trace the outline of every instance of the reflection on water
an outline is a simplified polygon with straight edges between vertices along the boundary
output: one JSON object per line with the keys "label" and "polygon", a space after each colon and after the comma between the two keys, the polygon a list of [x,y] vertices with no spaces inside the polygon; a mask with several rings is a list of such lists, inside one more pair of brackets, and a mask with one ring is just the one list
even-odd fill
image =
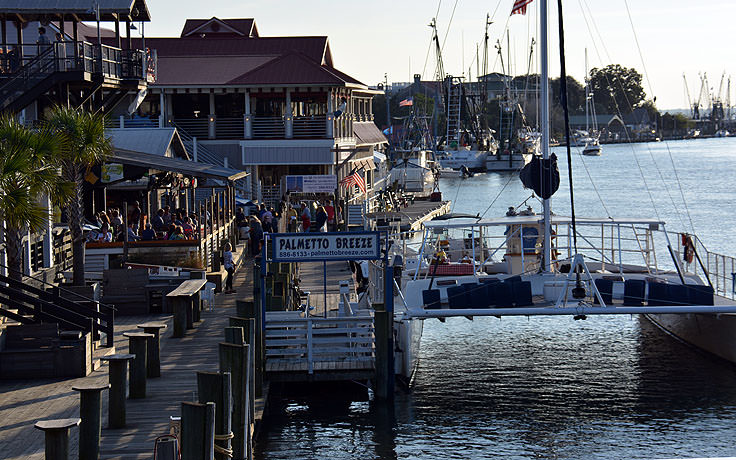
{"label": "reflection on water", "polygon": [[329,391],[295,397],[287,394],[281,407],[274,408],[258,457],[263,459],[292,458],[504,458],[532,459],[537,458],[652,458],[732,455],[736,450],[730,439],[736,419],[736,368],[698,352],[662,333],[644,319],[624,317],[594,317],[578,323],[568,318],[551,318],[453,319],[444,324],[431,320],[426,323],[419,371],[412,393],[398,395],[393,409],[369,402],[338,403]]}
{"label": "reflection on water", "polygon": [[[258,459],[423,459],[456,458],[565,459],[680,458],[736,455],[733,433],[736,426],[736,367],[682,345],[640,317],[592,317],[583,322],[561,317],[540,318],[503,318],[450,319],[444,324],[429,319],[425,324],[420,366],[412,393],[398,394],[393,409],[359,398],[353,401],[336,398],[334,388],[283,394],[268,419],[268,429],[258,445]],[[716,139],[626,146],[604,146],[604,156],[590,159],[574,158],[577,215],[663,218],[673,231],[689,228],[677,181],[671,172],[671,153],[695,227],[709,249],[730,253],[736,245],[736,235],[722,229],[736,227],[736,214],[725,212],[722,203],[733,203],[736,198],[729,174],[714,175],[714,170],[729,171],[736,169],[736,155],[729,154],[736,139]],[[508,205],[517,205],[530,195],[513,176],[487,174],[466,180],[442,180],[444,198],[456,200],[455,212],[482,213],[497,196],[486,217],[503,215]],[[555,211],[569,214],[565,157],[560,151],[561,189],[552,200]],[[646,190],[631,152],[636,151],[643,169],[651,174]],[[606,202],[605,209],[598,199],[598,192]],[[586,168],[597,185],[592,187]],[[666,182],[658,182],[660,169]]]}

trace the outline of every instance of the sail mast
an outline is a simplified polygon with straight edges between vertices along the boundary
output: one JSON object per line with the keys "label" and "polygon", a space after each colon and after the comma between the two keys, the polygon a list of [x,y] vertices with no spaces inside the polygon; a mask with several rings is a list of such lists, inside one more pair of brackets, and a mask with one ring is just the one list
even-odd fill
{"label": "sail mast", "polygon": [[[542,155],[545,160],[549,158],[550,131],[549,122],[549,80],[548,57],[547,0],[540,0],[540,29],[541,81],[542,85],[541,92],[541,99]],[[547,272],[551,271],[551,236],[550,213],[550,206],[549,199],[543,199],[544,232],[542,271]]]}

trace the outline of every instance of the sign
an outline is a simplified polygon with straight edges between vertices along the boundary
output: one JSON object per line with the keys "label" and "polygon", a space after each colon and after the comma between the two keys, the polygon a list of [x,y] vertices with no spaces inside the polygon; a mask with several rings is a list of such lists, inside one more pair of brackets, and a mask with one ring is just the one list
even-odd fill
{"label": "sign", "polygon": [[380,232],[349,232],[327,233],[315,232],[313,233],[296,233],[274,234],[271,238],[273,253],[272,261],[279,262],[314,261],[349,260],[376,260],[381,258],[380,243]]}
{"label": "sign", "polygon": [[337,187],[337,179],[336,175],[312,175],[292,176],[286,176],[286,191],[296,193],[333,193]]}
{"label": "sign", "polygon": [[101,171],[102,175],[101,180],[107,183],[117,181],[123,179],[123,165],[115,163],[106,163],[102,165]]}

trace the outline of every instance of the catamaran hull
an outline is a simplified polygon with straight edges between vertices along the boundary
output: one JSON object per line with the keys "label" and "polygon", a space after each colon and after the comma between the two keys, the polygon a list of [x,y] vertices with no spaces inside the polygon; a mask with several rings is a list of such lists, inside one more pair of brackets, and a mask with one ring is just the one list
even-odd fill
{"label": "catamaran hull", "polygon": [[488,156],[486,163],[486,171],[518,171],[531,161],[532,154],[524,154],[516,153],[511,155],[511,161],[509,161],[509,154],[497,153],[496,155]]}
{"label": "catamaran hull", "polygon": [[447,151],[441,152],[438,156],[438,162],[442,168],[459,169],[464,166],[471,171],[477,172],[486,170],[486,160],[489,156],[487,151],[469,151],[459,150],[457,151]]}
{"label": "catamaran hull", "polygon": [[736,364],[736,314],[722,314],[718,315],[706,314],[662,314],[660,315],[643,315],[650,321],[668,333],[683,341],[700,349]]}
{"label": "catamaran hull", "polygon": [[415,318],[413,319],[404,319],[397,316],[394,321],[395,357],[395,374],[405,385],[409,386],[413,379],[418,365],[419,357],[419,351],[423,329],[424,320]]}

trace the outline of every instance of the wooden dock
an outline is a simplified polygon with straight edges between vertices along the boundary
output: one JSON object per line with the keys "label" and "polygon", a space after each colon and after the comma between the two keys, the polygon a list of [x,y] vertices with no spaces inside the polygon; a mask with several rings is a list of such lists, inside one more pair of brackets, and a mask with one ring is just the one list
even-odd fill
{"label": "wooden dock", "polygon": [[[214,311],[202,311],[202,320],[181,339],[170,338],[173,329],[170,316],[148,315],[141,317],[120,317],[115,326],[115,345],[117,353],[128,353],[128,339],[122,336],[124,332],[137,330],[137,325],[152,320],[169,323],[161,340],[161,378],[147,379],[147,398],[138,400],[127,399],[127,427],[123,429],[107,429],[107,395],[103,394],[101,454],[102,459],[152,459],[155,437],[169,433],[169,417],[180,415],[181,401],[196,401],[196,371],[218,371],[218,343],[224,341],[224,327],[228,326],[228,316],[235,316],[235,300],[252,298],[252,263],[248,259],[236,274],[234,285],[237,294],[217,294]],[[44,434],[32,426],[37,420],[71,418],[79,416],[79,395],[71,387],[83,383],[106,383],[108,366],[104,365],[84,378],[63,380],[55,379],[0,382],[0,458],[11,460],[40,460],[44,458]],[[71,430],[70,443],[70,458],[78,458],[78,429]],[[265,398],[256,401],[256,421],[262,419]]]}
{"label": "wooden dock", "polygon": [[400,227],[402,232],[412,231],[416,231],[420,230],[423,223],[439,216],[449,213],[451,208],[451,201],[445,201],[435,202],[426,200],[416,200],[406,207],[396,211],[368,213],[367,217],[379,221],[386,221],[399,222]]}

